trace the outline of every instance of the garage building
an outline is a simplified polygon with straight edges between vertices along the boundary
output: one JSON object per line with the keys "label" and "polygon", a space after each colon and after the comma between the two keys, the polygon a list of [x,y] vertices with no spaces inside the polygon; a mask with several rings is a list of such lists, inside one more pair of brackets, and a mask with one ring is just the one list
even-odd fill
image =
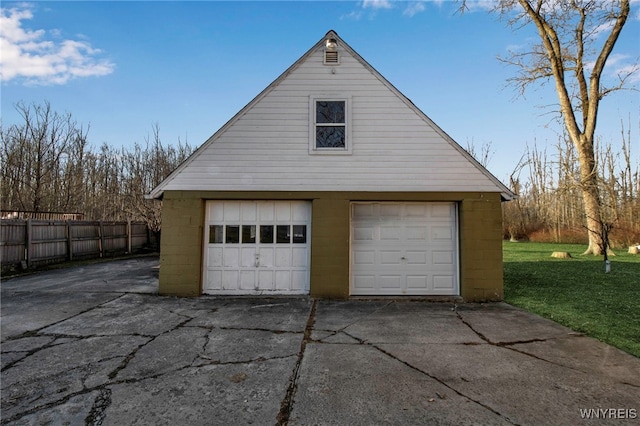
{"label": "garage building", "polygon": [[512,199],[515,195],[484,168],[338,36],[332,30],[211,137],[148,195],[163,200],[160,282],[160,293],[183,296],[210,295],[307,295],[334,298],[392,296],[459,298],[469,301],[501,300],[503,296],[501,202]]}

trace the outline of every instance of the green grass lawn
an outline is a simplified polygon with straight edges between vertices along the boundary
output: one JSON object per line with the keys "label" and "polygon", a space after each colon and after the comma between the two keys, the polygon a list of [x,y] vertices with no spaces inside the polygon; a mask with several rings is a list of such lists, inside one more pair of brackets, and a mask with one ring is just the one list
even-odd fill
{"label": "green grass lawn", "polygon": [[[611,257],[611,272],[606,274],[603,256],[583,256],[586,245],[539,243],[525,243],[503,242],[504,259],[505,301],[511,304],[535,313],[640,357],[640,255],[633,255],[621,250],[615,250],[616,256]],[[572,259],[558,259],[550,257],[553,251],[566,251],[572,255]]]}

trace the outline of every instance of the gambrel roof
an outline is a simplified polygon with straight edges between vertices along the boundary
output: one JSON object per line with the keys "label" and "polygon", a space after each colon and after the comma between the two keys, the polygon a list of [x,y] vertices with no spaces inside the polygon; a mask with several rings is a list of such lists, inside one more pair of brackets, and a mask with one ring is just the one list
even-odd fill
{"label": "gambrel roof", "polygon": [[[512,199],[514,194],[460,146],[358,54],[332,30],[214,134],[149,194],[149,198],[161,198],[166,190],[231,191],[365,191],[388,192],[499,192],[504,200]],[[350,151],[338,154],[310,152],[310,138],[314,137],[313,120],[310,110],[314,99],[345,99],[351,112],[348,120]],[[338,59],[332,58],[326,63],[326,39],[334,39],[337,43]]]}

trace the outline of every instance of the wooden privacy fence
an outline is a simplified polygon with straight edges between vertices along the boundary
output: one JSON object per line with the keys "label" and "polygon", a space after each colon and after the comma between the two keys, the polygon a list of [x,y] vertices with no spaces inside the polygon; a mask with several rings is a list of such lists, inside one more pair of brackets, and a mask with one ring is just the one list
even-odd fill
{"label": "wooden privacy fence", "polygon": [[144,222],[58,221],[27,219],[29,220],[0,220],[0,247],[2,272],[17,267],[28,268],[65,261],[105,257],[135,253],[151,248],[154,239]]}

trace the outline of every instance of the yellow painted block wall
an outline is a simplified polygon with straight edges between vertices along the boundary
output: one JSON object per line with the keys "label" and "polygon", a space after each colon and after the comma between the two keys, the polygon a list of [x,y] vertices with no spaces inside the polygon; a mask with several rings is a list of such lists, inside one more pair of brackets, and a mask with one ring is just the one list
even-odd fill
{"label": "yellow painted block wall", "polygon": [[162,205],[162,222],[159,289],[159,293],[165,295],[188,296],[197,296],[201,294],[202,247],[202,241],[204,217],[204,203],[202,199],[196,198],[182,198],[178,197],[172,198],[171,194],[166,194]]}
{"label": "yellow painted block wall", "polygon": [[467,301],[494,301],[503,299],[502,231],[502,215],[500,195],[488,193],[476,198],[467,198],[461,201],[459,209],[460,221],[460,264],[461,296]]}
{"label": "yellow painted block wall", "polygon": [[312,208],[311,283],[311,296],[327,298],[345,298],[349,297],[350,227],[350,203],[349,199],[331,198],[323,198],[313,200]]}

